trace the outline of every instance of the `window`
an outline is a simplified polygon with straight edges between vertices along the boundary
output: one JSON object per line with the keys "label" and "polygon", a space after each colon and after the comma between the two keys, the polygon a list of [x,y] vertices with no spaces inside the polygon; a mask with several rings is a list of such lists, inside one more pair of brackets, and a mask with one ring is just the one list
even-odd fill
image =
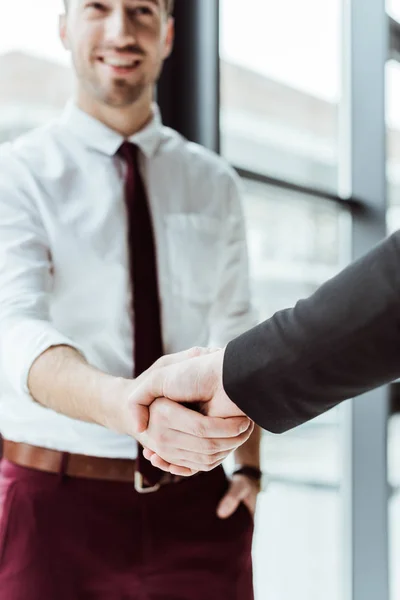
{"label": "window", "polygon": [[306,195],[251,181],[245,180],[244,208],[248,230],[248,239],[255,301],[261,318],[267,318],[279,309],[292,306],[299,298],[308,296],[324,281],[330,278],[348,261],[350,249],[347,242],[350,238],[350,230],[351,224],[348,213],[332,202],[316,199]]}
{"label": "window", "polygon": [[254,555],[255,591],[257,599],[286,600],[290,599],[303,600],[341,600],[343,596],[341,585],[341,558],[342,554],[340,497],[338,493],[322,486],[309,489],[303,486],[293,486],[284,483],[272,485],[268,493],[261,497],[258,508],[257,529],[254,546]]}
{"label": "window", "polygon": [[[306,187],[336,192],[338,185],[338,114],[340,95],[340,39],[341,1],[333,0],[322,3],[317,0],[274,2],[221,0],[221,151],[243,176],[245,217],[247,226],[253,295],[261,320],[307,296],[350,261],[351,216],[340,204],[306,194]],[[269,492],[260,498],[254,547],[255,584],[257,599],[338,600],[343,596],[341,517],[341,409],[337,409],[280,437],[263,435],[262,463],[271,480]]]}
{"label": "window", "polygon": [[[341,567],[342,541],[340,535],[341,506],[339,488],[341,478],[340,457],[340,409],[336,409],[304,426],[278,437],[265,434],[263,438],[262,463],[271,478],[270,490],[259,501],[254,549],[255,583],[258,599],[271,598],[278,600],[295,597],[300,600],[339,600],[341,596]],[[261,318],[266,318],[277,310],[294,304],[299,298],[308,296],[324,281],[335,274],[348,260],[350,254],[347,250],[351,224],[348,212],[336,204],[279,188],[245,180],[244,202],[254,299]]]}
{"label": "window", "polygon": [[[400,552],[400,466],[399,462],[400,450],[400,416],[398,412],[389,420],[388,435],[388,475],[391,494],[389,505],[390,558],[391,592],[391,598],[396,599],[400,597],[400,575],[398,567]],[[398,396],[400,384],[396,384],[395,390]]]}
{"label": "window", "polygon": [[386,0],[386,7],[388,12],[391,17],[400,22],[400,1],[398,0]]}
{"label": "window", "polygon": [[31,128],[46,122],[61,111],[72,90],[72,74],[68,67],[69,57],[58,38],[58,15],[61,10],[61,3],[54,0],[41,0],[35,3],[28,0],[21,0],[2,6],[0,10],[0,142],[18,135]]}
{"label": "window", "polygon": [[[340,65],[343,46],[340,23],[342,0],[282,0],[273,3],[262,0],[218,0],[221,10],[221,146],[223,155],[239,170],[243,178],[245,216],[248,229],[252,284],[261,319],[307,295],[350,260],[350,214],[338,203],[331,202],[323,192],[337,193],[339,156],[339,104],[342,98]],[[374,571],[372,577],[380,581],[378,594],[361,587],[368,573],[364,554],[374,557],[385,548],[371,540],[371,527],[360,527],[355,534],[354,559],[345,578],[342,566],[350,558],[349,540],[343,540],[342,491],[356,472],[363,475],[362,460],[345,456],[355,470],[351,477],[342,471],[342,412],[340,408],[282,436],[263,435],[263,466],[270,475],[270,491],[260,498],[254,547],[256,600],[341,600],[352,581],[354,600],[386,599],[383,575]],[[44,122],[60,112],[74,85],[67,56],[58,39],[57,18],[62,0],[19,0],[0,7],[0,142]],[[400,227],[400,65],[393,60],[387,65],[389,229]],[[400,555],[400,469],[399,460],[400,421],[397,414],[389,422],[389,482],[394,489],[390,503],[392,599],[400,598],[400,578],[397,567]],[[369,68],[374,49],[384,41],[381,28],[368,21],[370,9],[377,7],[383,19],[383,7],[372,0],[351,0],[350,6],[361,24],[350,43],[366,55],[365,63]],[[386,503],[386,488],[376,476],[385,466],[385,458],[379,450],[379,460],[370,462],[366,476]],[[362,90],[376,89],[377,62],[373,68],[360,69],[362,84],[358,90],[357,103],[363,103]],[[373,243],[379,214],[372,211],[369,223],[354,214],[359,229]],[[360,146],[383,138],[380,123],[371,118],[371,125],[357,141]],[[350,436],[355,449],[361,442],[371,444],[360,421]],[[366,493],[361,497],[354,482],[355,513],[364,515]],[[400,23],[400,0],[387,0],[387,11]],[[356,178],[374,176],[374,164],[369,160],[363,173],[353,173]],[[187,82],[188,73],[178,73]],[[378,506],[378,523],[383,510]],[[383,434],[379,423],[376,433]]]}
{"label": "window", "polygon": [[[386,85],[387,107],[386,113],[387,131],[387,174],[388,196],[388,212],[387,225],[390,233],[400,228],[400,78],[400,63],[392,59],[386,66]],[[400,595],[400,580],[398,566],[400,555],[400,466],[398,459],[400,447],[400,416],[399,412],[400,384],[396,383],[392,387],[392,407],[395,413],[389,418],[388,431],[388,475],[390,495],[389,508],[390,573],[391,597],[396,600]],[[392,2],[392,8],[397,8],[397,18],[400,19],[400,2]]]}
{"label": "window", "polygon": [[396,61],[392,60],[388,62],[386,69],[386,86],[387,108],[386,112],[387,130],[387,169],[388,191],[388,228],[391,233],[400,227],[400,107],[400,64]]}
{"label": "window", "polygon": [[318,0],[267,2],[256,0],[221,0],[221,145],[224,156],[236,166],[305,185],[337,191],[338,122],[338,105],[340,94],[340,0],[328,0],[322,3]]}

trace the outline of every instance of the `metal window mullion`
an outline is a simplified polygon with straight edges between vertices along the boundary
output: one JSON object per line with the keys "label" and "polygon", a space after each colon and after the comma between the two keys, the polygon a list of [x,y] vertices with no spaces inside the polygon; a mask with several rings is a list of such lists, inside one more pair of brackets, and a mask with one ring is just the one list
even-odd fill
{"label": "metal window mullion", "polygon": [[400,23],[395,20],[391,17],[389,17],[389,58],[399,61],[400,59]]}
{"label": "metal window mullion", "polygon": [[219,106],[220,94],[219,69],[219,0],[176,0],[174,16],[176,24],[176,35],[173,53],[166,63],[159,83],[157,96],[165,124],[173,128],[190,140],[218,153],[220,144]]}
{"label": "metal window mullion", "polygon": [[[352,258],[356,259],[381,240],[386,232],[385,64],[388,54],[388,19],[385,12],[385,0],[344,0],[344,32],[345,48],[343,58],[344,80],[343,100],[341,108],[341,145],[339,194],[362,200],[366,210],[353,214],[352,239]],[[350,402],[344,408],[343,500],[344,514],[344,600],[389,600],[388,563],[388,538],[387,431],[388,399],[387,388],[382,388]]]}
{"label": "metal window mullion", "polygon": [[253,171],[234,165],[233,166],[237,172],[243,179],[263,184],[267,186],[281,189],[285,189],[289,191],[318,199],[322,201],[333,202],[338,204],[351,213],[354,211],[363,211],[363,203],[354,198],[342,197],[324,190],[295,183],[291,181],[277,178],[261,173]]}

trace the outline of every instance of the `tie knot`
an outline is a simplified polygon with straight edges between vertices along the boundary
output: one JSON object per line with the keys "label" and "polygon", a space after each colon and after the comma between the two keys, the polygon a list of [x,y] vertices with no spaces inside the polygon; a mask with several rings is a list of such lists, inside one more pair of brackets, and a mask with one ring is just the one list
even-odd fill
{"label": "tie knot", "polygon": [[135,162],[137,161],[138,151],[138,147],[134,144],[130,142],[124,141],[121,145],[118,150],[117,153],[118,154],[128,162]]}

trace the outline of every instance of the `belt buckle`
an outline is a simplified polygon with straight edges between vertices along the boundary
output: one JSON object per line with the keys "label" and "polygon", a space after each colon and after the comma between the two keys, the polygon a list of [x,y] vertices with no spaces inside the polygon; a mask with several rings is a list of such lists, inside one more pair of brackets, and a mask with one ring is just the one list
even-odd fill
{"label": "belt buckle", "polygon": [[161,483],[158,483],[152,486],[146,486],[144,483],[144,478],[141,472],[136,470],[134,474],[134,486],[136,491],[141,494],[146,494],[153,493],[159,490],[161,486]]}

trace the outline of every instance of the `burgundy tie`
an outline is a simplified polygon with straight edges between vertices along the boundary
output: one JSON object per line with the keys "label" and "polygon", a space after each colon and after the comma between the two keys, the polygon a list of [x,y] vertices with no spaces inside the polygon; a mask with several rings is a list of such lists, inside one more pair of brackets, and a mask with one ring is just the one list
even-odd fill
{"label": "burgundy tie", "polygon": [[[139,147],[125,141],[119,149],[119,153],[127,165],[126,186],[126,202],[128,226],[129,261],[132,286],[132,304],[134,339],[134,376],[137,377],[163,355],[163,350],[156,255],[153,226],[145,186],[139,170]],[[142,474],[147,486],[157,485],[164,473],[155,467],[142,456],[142,450],[139,445],[138,452],[138,471]]]}

